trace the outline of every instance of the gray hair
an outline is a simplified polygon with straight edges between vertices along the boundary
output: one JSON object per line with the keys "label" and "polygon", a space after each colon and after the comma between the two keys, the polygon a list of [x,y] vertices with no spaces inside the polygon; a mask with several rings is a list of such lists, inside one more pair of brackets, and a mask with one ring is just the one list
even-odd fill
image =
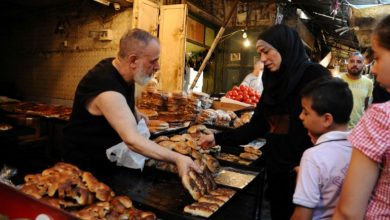
{"label": "gray hair", "polygon": [[135,28],[130,30],[123,34],[121,38],[119,43],[119,47],[118,56],[122,58],[125,58],[132,53],[137,54],[135,55],[140,55],[144,52],[143,51],[148,45],[152,40],[159,42],[157,38],[146,31],[144,30]]}
{"label": "gray hair", "polygon": [[357,51],[350,53],[349,58],[353,56],[360,56],[363,60],[364,58],[364,57],[361,52]]}

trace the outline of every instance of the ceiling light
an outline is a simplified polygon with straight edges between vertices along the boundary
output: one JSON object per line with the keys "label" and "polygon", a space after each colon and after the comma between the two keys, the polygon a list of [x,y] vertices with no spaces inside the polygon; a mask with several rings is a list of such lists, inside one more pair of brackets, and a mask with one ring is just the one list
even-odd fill
{"label": "ceiling light", "polygon": [[119,10],[121,9],[121,5],[118,3],[113,3],[114,9],[118,11]]}
{"label": "ceiling light", "polygon": [[244,43],[244,47],[249,47],[250,45],[250,43],[249,39],[245,39],[243,45]]}
{"label": "ceiling light", "polygon": [[243,32],[242,36],[245,40],[247,38],[247,34],[245,30],[244,33]]}
{"label": "ceiling light", "polygon": [[106,0],[93,0],[97,2],[105,5],[108,6],[110,5],[110,1]]}

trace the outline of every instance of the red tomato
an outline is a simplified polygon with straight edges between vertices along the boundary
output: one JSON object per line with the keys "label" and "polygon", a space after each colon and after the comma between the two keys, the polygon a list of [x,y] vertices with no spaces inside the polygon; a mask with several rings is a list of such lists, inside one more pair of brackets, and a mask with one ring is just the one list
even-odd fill
{"label": "red tomato", "polygon": [[236,90],[240,90],[239,87],[235,86],[234,85],[233,90],[238,91]]}
{"label": "red tomato", "polygon": [[231,95],[233,96],[237,96],[238,95],[237,91],[232,91]]}
{"label": "red tomato", "polygon": [[238,98],[236,100],[240,101],[244,98],[243,97],[242,95],[239,95],[235,98]]}

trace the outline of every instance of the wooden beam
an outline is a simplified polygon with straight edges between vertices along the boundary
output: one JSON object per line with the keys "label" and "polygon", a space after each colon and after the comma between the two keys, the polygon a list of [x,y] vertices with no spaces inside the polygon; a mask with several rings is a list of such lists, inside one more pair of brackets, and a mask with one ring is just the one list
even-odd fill
{"label": "wooden beam", "polygon": [[225,28],[229,22],[232,16],[234,11],[236,11],[237,3],[238,5],[239,0],[236,0],[233,4],[231,10],[226,18],[223,25],[220,29],[210,48],[199,69],[197,74],[192,83],[190,87],[190,90],[192,90],[195,86],[199,78],[207,64],[207,63],[211,56],[221,37],[222,37],[225,30]]}
{"label": "wooden beam", "polygon": [[206,11],[198,7],[192,3],[188,1],[186,3],[188,7],[188,10],[194,14],[199,16],[204,19],[215,25],[220,26],[223,24],[223,21],[210,14]]}

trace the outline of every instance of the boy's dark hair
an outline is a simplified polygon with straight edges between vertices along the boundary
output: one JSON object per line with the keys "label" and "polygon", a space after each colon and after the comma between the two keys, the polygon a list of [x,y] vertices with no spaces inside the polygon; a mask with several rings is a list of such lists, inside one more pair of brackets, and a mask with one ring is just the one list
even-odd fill
{"label": "boy's dark hair", "polygon": [[353,107],[353,100],[352,93],[348,86],[348,84],[341,79],[335,77],[328,76],[317,79],[311,82],[302,89],[301,96],[304,98],[312,98],[312,104],[311,108],[317,112],[320,115],[327,113],[331,114],[335,123],[339,124],[343,124],[348,123],[350,119],[350,115]]}

